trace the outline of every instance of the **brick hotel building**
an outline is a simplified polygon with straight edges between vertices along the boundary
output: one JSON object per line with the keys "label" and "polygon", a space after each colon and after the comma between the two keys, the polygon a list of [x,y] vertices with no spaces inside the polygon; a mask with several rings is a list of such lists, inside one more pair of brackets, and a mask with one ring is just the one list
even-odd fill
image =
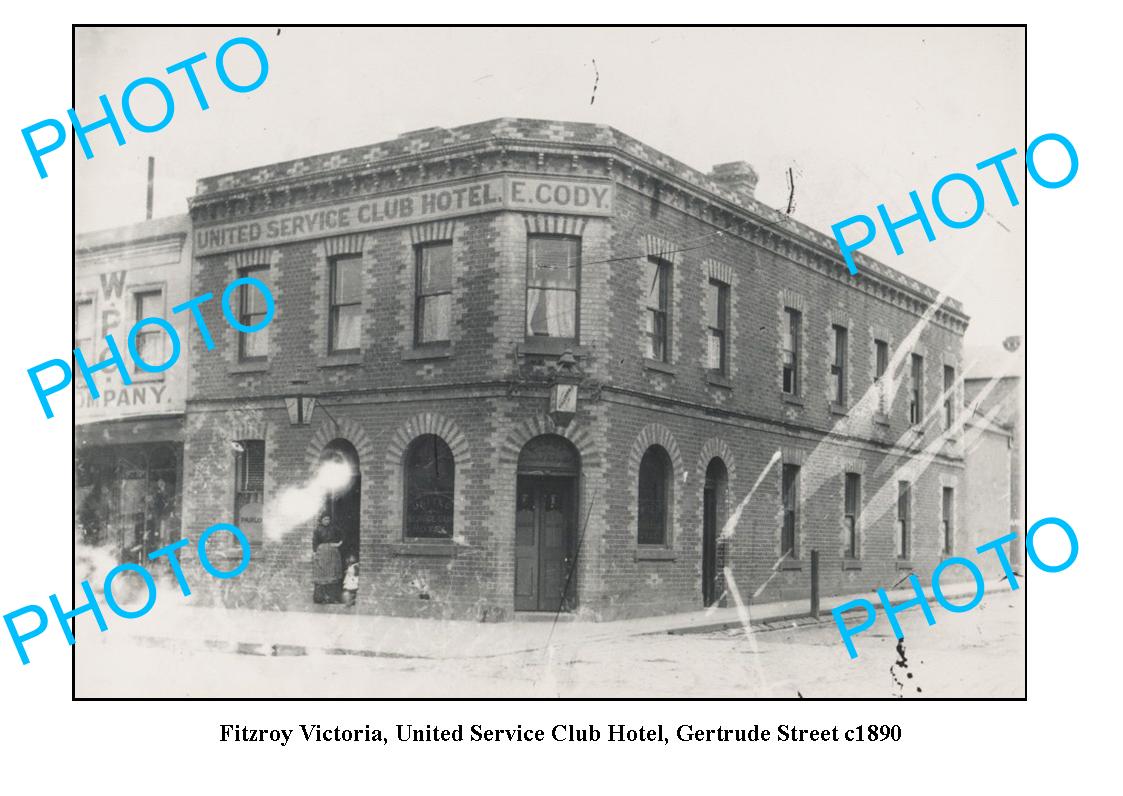
{"label": "brick hotel building", "polygon": [[[270,284],[277,313],[265,332],[239,335],[224,322],[215,301],[203,306],[216,349],[190,334],[191,368],[183,438],[183,528],[190,537],[214,522],[232,521],[248,531],[255,550],[251,569],[223,587],[235,604],[291,610],[332,610],[494,620],[559,609],[596,620],[688,610],[729,598],[730,582],[744,600],[806,597],[811,550],[819,551],[823,595],[894,585],[913,570],[925,577],[956,542],[964,465],[959,432],[961,340],[968,321],[958,303],[869,258],[859,257],[860,275],[849,277],[834,241],[754,199],[756,176],[746,163],[731,163],[703,174],[605,125],[503,118],[453,129],[431,128],[368,146],[201,179],[189,204],[194,236],[190,294],[214,293],[245,274]],[[306,483],[327,457],[348,461],[357,477],[324,503],[343,553],[360,559],[356,608],[313,605],[313,519],[278,535],[262,533],[262,517],[290,488]],[[250,324],[265,311],[253,289],[242,289],[232,307]]]}

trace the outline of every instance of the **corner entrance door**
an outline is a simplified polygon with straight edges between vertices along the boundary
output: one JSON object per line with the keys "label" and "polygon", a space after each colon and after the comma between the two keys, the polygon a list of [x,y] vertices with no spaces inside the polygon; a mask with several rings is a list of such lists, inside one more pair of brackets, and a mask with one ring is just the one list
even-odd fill
{"label": "corner entrance door", "polygon": [[703,498],[702,585],[704,606],[709,607],[714,603],[716,595],[715,590],[717,539],[717,490],[715,486],[707,484],[704,489]]}
{"label": "corner entrance door", "polygon": [[574,497],[574,479],[566,477],[532,476],[520,475],[517,480],[515,599],[515,609],[526,611],[557,611],[571,606],[572,585],[569,581],[569,569],[575,520]]}

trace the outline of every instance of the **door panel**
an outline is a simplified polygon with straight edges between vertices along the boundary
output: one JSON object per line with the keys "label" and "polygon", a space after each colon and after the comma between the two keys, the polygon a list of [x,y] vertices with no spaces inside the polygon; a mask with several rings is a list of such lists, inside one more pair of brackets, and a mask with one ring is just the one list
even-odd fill
{"label": "door panel", "polygon": [[537,540],[536,491],[537,486],[532,479],[519,477],[517,491],[516,527],[515,602],[515,610],[536,610],[538,603],[538,551]]}
{"label": "door panel", "polygon": [[541,587],[539,597],[539,610],[555,611],[561,608],[567,579],[567,563],[570,522],[572,516],[569,484],[560,479],[543,480],[539,493],[539,520],[541,547],[539,553]]}

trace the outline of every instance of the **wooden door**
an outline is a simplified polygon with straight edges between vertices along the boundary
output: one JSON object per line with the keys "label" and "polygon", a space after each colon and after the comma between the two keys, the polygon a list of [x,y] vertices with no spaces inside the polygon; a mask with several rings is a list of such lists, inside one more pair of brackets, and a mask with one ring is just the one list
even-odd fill
{"label": "wooden door", "polygon": [[708,607],[714,603],[715,599],[716,556],[717,540],[717,489],[712,486],[706,486],[703,495],[703,529],[702,552],[703,557],[702,568],[702,586],[704,606]]}
{"label": "wooden door", "polygon": [[570,566],[575,515],[573,478],[519,476],[517,488],[515,602],[516,610],[558,611],[569,606],[568,594],[572,593]]}

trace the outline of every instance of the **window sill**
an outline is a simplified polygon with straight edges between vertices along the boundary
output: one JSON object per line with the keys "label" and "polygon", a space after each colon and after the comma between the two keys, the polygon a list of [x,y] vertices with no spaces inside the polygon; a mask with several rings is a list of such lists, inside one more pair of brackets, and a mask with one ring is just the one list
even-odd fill
{"label": "window sill", "polygon": [[257,373],[269,371],[270,366],[267,360],[265,361],[249,361],[232,363],[228,365],[227,370],[228,374],[234,374]]}
{"label": "window sill", "polygon": [[587,350],[579,345],[575,339],[569,338],[558,338],[542,336],[527,338],[517,346],[517,352],[519,356],[540,355],[559,356],[568,350],[572,352],[574,356],[580,358],[587,355]]}
{"label": "window sill", "polygon": [[399,542],[394,544],[391,549],[392,555],[400,557],[412,556],[427,557],[454,557],[456,553],[456,546],[452,541],[437,540],[430,542],[417,541],[409,542]]}
{"label": "window sill", "polygon": [[789,557],[782,560],[778,568],[779,570],[794,571],[801,571],[804,566],[804,562],[798,559],[793,559]]}
{"label": "window sill", "polygon": [[784,403],[802,408],[804,405],[803,399],[799,395],[795,395],[790,393],[783,393],[782,391],[781,395]]}
{"label": "window sill", "polygon": [[841,567],[843,571],[858,571],[862,570],[862,561],[855,559],[843,559]]}
{"label": "window sill", "polygon": [[831,402],[830,407],[830,411],[832,415],[840,416],[844,417],[848,415],[848,408],[846,405],[835,402]]}
{"label": "window sill", "polygon": [[653,547],[638,547],[635,552],[635,561],[649,560],[654,561],[672,561],[676,560],[676,555],[675,550],[669,548]]}
{"label": "window sill", "polygon": [[336,352],[320,356],[318,360],[318,367],[325,368],[335,367],[354,366],[362,364],[363,359],[363,355],[361,351],[349,351],[345,352]]}
{"label": "window sill", "polygon": [[644,368],[650,370],[673,376],[677,375],[677,369],[669,363],[645,357],[643,361]]}
{"label": "window sill", "polygon": [[916,565],[910,560],[906,560],[898,559],[895,563],[895,567],[897,571],[904,570],[914,570]]}
{"label": "window sill", "polygon": [[728,377],[712,370],[707,372],[706,377],[706,382],[710,385],[730,390],[732,390],[733,385]]}
{"label": "window sill", "polygon": [[450,344],[445,343],[441,344],[435,344],[425,345],[408,350],[402,352],[401,361],[418,361],[450,358],[452,354],[452,348]]}

